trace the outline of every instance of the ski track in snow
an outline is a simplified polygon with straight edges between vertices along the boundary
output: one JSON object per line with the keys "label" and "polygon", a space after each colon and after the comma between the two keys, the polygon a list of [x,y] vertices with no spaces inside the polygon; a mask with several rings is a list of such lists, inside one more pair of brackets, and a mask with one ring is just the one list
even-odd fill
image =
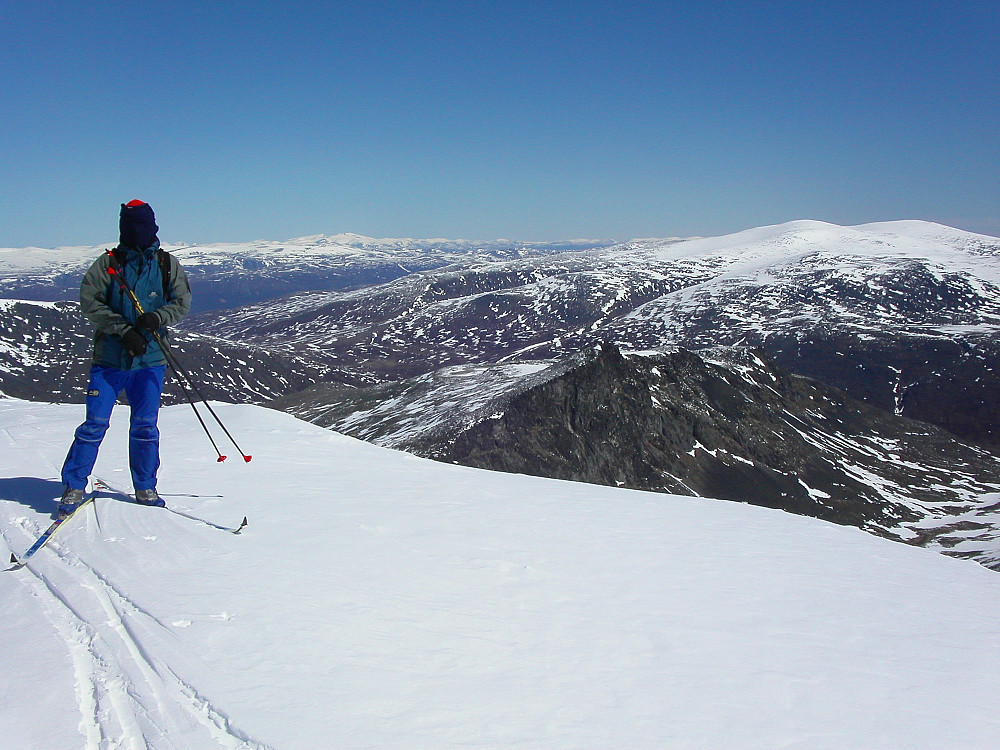
{"label": "ski track in snow", "polygon": [[[452,467],[358,443],[264,408],[229,406],[223,416],[260,452],[252,465],[207,463],[186,409],[165,408],[160,421],[172,455],[163,486],[202,500],[199,512],[246,509],[256,521],[247,535],[237,538],[103,493],[97,503],[102,529],[88,509],[24,569],[1,578],[10,624],[0,667],[8,682],[25,681],[0,707],[0,746],[129,750],[316,748],[748,748],[986,748],[997,735],[997,575],[980,567],[820,522],[733,503],[631,492]],[[2,500],[4,540],[19,553],[48,520],[51,468],[79,416],[79,407],[0,402],[12,445],[0,452],[0,474],[14,491]],[[127,414],[117,412],[98,472],[124,488]],[[299,510],[316,511],[307,524]]]}
{"label": "ski track in snow", "polygon": [[[56,567],[31,559],[25,567],[24,581],[71,656],[80,721],[79,727],[87,750],[197,750],[216,746],[228,750],[274,750],[234,727],[227,716],[176,674],[166,661],[149,652],[149,643],[171,635],[168,626],[137,604],[104,575],[55,539],[46,546],[60,563]],[[23,517],[16,520],[31,541],[43,531],[42,527]],[[76,523],[86,522],[90,530],[99,525],[96,501]],[[1,431],[10,449],[25,451],[25,446],[5,426]],[[41,451],[27,449],[48,466],[55,468],[51,460]],[[12,552],[16,546],[3,530],[0,534]],[[20,425],[39,433],[37,425]]]}
{"label": "ski track in snow", "polygon": [[151,653],[149,643],[170,635],[168,627],[129,598],[116,585],[76,555],[54,541],[46,548],[55,553],[60,564],[53,569],[50,563],[38,565],[33,561],[26,566],[25,583],[41,604],[44,614],[66,645],[72,659],[81,729],[88,750],[197,750],[214,746],[231,750],[271,750],[270,746],[253,739],[233,725],[227,716],[176,674],[166,661]]}

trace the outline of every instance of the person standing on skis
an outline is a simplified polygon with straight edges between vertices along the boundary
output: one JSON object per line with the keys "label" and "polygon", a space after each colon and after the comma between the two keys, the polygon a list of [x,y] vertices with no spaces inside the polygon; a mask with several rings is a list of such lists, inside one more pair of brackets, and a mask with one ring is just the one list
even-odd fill
{"label": "person standing on skis", "polygon": [[[129,464],[137,503],[163,507],[156,489],[159,460],[159,434],[157,422],[167,361],[159,340],[166,341],[166,326],[178,323],[190,310],[191,292],[186,274],[175,257],[160,249],[154,212],[147,202],[134,200],[121,206],[119,246],[98,258],[86,273],[81,285],[80,301],[83,314],[95,328],[93,363],[90,371],[85,420],[77,429],[60,474],[65,487],[56,512],[60,518],[71,514],[81,502],[119,393],[124,389],[130,407]],[[135,294],[143,313],[121,285],[122,281]]]}

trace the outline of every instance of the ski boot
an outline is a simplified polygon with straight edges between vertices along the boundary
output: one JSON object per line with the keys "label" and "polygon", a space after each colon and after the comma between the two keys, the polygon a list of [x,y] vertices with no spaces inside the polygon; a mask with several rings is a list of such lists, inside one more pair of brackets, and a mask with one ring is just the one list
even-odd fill
{"label": "ski boot", "polygon": [[155,489],[145,489],[143,490],[137,490],[135,494],[136,502],[141,505],[156,507],[165,507],[165,503],[161,497],[158,494]]}
{"label": "ski boot", "polygon": [[72,489],[67,487],[60,499],[57,508],[57,519],[61,520],[66,518],[74,513],[84,498],[84,491],[79,489]]}

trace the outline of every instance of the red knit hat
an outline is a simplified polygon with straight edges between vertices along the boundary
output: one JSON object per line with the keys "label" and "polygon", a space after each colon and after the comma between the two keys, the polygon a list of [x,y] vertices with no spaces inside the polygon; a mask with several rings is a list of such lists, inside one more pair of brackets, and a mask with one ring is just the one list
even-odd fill
{"label": "red knit hat", "polygon": [[145,202],[137,199],[134,199],[126,204],[125,203],[126,207],[133,208],[147,204]]}

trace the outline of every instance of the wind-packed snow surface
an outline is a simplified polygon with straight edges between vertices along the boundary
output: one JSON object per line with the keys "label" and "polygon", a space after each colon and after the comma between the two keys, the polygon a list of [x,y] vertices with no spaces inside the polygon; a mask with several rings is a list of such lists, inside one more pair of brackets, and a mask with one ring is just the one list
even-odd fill
{"label": "wind-packed snow surface", "polygon": [[[248,514],[251,524],[239,537],[107,492],[19,571],[0,573],[4,647],[0,653],[0,747],[19,748],[422,748],[990,748],[1000,736],[1000,620],[1000,576],[978,565],[876,538],[861,531],[747,505],[491,473],[427,461],[360,442],[258,407],[217,404],[217,411],[254,461],[218,463],[187,405],[163,409],[161,493],[177,509],[228,525]],[[50,522],[62,459],[83,407],[1,400],[0,410],[0,531],[8,550],[20,555]],[[95,473],[120,489],[130,489],[125,457],[126,408],[116,413]]]}

